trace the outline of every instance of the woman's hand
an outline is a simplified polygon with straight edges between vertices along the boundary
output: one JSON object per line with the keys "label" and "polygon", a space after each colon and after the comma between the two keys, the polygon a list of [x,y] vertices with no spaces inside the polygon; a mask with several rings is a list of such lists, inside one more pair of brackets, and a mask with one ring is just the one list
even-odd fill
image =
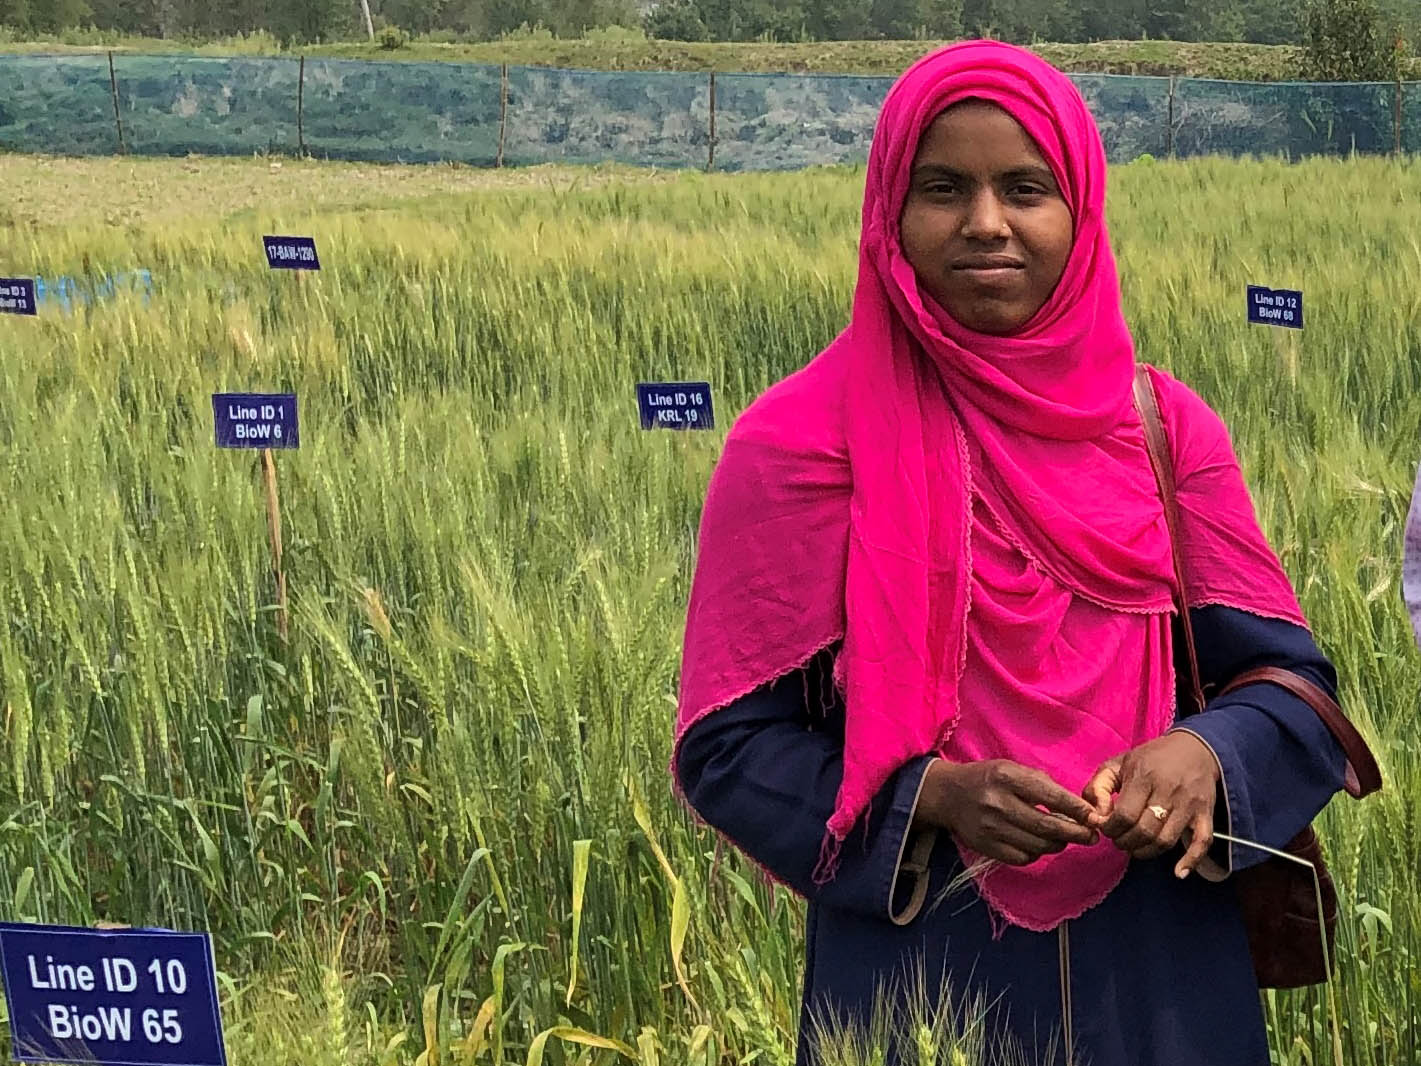
{"label": "woman's hand", "polygon": [[929,764],[918,803],[916,819],[952,831],[964,845],[989,858],[1014,866],[1025,866],[1046,854],[1063,851],[1068,844],[1094,844],[1100,837],[1085,821],[1095,814],[1092,806],[1051,779],[1048,775],[1009,760],[989,760],[958,764],[938,759]]}
{"label": "woman's hand", "polygon": [[[1175,868],[1176,877],[1185,878],[1207,853],[1212,841],[1216,790],[1220,775],[1218,765],[1210,749],[1194,735],[1182,731],[1157,738],[1101,765],[1081,795],[1094,809],[1087,821],[1136,859],[1156,858],[1177,844],[1187,830],[1191,837],[1186,853]],[[1152,805],[1168,811],[1165,820],[1149,809]]]}

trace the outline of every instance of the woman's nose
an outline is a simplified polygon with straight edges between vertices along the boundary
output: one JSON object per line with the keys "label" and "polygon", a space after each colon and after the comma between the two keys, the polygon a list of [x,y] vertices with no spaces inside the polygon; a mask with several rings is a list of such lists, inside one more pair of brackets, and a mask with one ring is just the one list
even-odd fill
{"label": "woman's nose", "polygon": [[984,189],[973,197],[969,205],[963,228],[963,236],[970,238],[994,238],[1006,235],[1007,229],[1004,208],[994,190]]}

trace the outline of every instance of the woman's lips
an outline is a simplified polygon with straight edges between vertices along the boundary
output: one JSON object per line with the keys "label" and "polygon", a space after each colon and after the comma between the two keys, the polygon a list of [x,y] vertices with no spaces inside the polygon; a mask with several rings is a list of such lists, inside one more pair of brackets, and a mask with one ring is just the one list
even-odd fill
{"label": "woman's lips", "polygon": [[982,284],[1000,284],[1015,280],[1024,268],[1017,266],[983,266],[981,267],[960,267],[954,268],[954,272]]}

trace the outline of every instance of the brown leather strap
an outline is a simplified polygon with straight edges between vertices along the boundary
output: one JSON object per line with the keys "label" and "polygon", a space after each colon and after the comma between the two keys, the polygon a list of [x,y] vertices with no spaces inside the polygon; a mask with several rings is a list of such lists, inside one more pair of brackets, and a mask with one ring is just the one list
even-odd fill
{"label": "brown leather strap", "polygon": [[[1180,615],[1190,668],[1191,695],[1200,711],[1205,705],[1194,639],[1189,619],[1178,533],[1180,525],[1172,460],[1155,393],[1145,365],[1137,365],[1134,383],[1135,401],[1143,422],[1151,463],[1162,498],[1171,542],[1175,580],[1175,604]],[[1346,755],[1345,788],[1350,795],[1359,798],[1381,789],[1382,781],[1378,765],[1367,744],[1333,699],[1319,687],[1294,672],[1274,667],[1266,667],[1249,671],[1235,678],[1222,690],[1221,695],[1255,683],[1272,683],[1284,688],[1309,705],[1328,728]]]}
{"label": "brown leather strap", "polygon": [[916,918],[925,902],[930,880],[929,862],[938,834],[938,830],[934,827],[917,832],[910,856],[906,861],[902,861],[899,867],[899,875],[910,874],[914,877],[913,888],[908,901],[901,912],[893,914],[890,907],[890,920],[896,925],[907,925]]}
{"label": "brown leather strap", "polygon": [[1321,688],[1294,672],[1274,667],[1265,667],[1249,671],[1235,678],[1221,691],[1220,696],[1254,683],[1270,683],[1280,686],[1308,704],[1328,728],[1346,755],[1345,788],[1350,795],[1358,799],[1382,788],[1380,769],[1366,742],[1345,715],[1336,701]]}
{"label": "brown leather strap", "polygon": [[1180,527],[1173,463],[1154,390],[1145,365],[1139,364],[1136,369],[1134,384],[1135,403],[1143,423],[1150,460],[1163,502],[1171,547],[1175,580],[1173,594],[1187,651],[1190,674],[1190,691],[1196,705],[1195,710],[1202,711],[1206,703],[1199,670],[1194,638],[1189,618],[1184,573],[1180,552],[1178,531]]}

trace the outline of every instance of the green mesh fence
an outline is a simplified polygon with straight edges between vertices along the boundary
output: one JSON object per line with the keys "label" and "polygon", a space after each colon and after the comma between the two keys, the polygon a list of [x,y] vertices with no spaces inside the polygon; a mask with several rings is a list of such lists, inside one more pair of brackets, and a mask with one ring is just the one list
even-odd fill
{"label": "green mesh fence", "polygon": [[1176,153],[1182,156],[1205,154],[1245,155],[1335,155],[1349,152],[1384,153],[1393,150],[1395,85],[1364,83],[1288,83],[1258,84],[1189,79],[1177,81],[1175,103]]}
{"label": "green mesh fence", "polygon": [[1402,132],[1403,150],[1407,152],[1421,154],[1421,81],[1403,84],[1402,101]]}
{"label": "green mesh fence", "polygon": [[[715,166],[719,169],[782,169],[829,163],[860,163],[866,160],[879,109],[894,79],[884,77],[752,75],[724,75],[717,78]],[[1168,152],[1169,79],[1104,75],[1071,75],[1097,120],[1109,159],[1122,162],[1143,154],[1162,155]]]}
{"label": "green mesh fence", "polygon": [[[336,159],[415,162],[456,161],[474,165],[617,162],[668,167],[708,167],[727,171],[792,169],[821,164],[858,164],[866,160],[879,109],[892,77],[742,74],[712,78],[705,74],[606,72],[510,67],[467,64],[240,58],[115,55],[115,72],[124,148],[142,154],[297,152]],[[1394,151],[1421,152],[1421,82],[1394,84],[1253,83],[1104,75],[1071,75],[1095,117],[1112,163],[1141,156],[1370,154]],[[104,155],[120,149],[107,57],[101,56],[0,56],[0,150]]]}
{"label": "green mesh fence", "polygon": [[715,168],[732,171],[798,168],[817,164],[856,163],[866,161],[878,110],[894,79],[870,77],[743,74],[717,76]]}
{"label": "green mesh fence", "polygon": [[115,125],[108,62],[105,56],[8,56],[0,64],[0,148],[11,151],[83,155],[114,153],[119,147]]}
{"label": "green mesh fence", "polygon": [[500,118],[500,68],[468,64],[383,62],[352,60],[306,60],[303,102],[304,143],[308,152],[321,157],[354,160],[422,162],[453,161],[488,167],[496,161]]}
{"label": "green mesh fence", "polygon": [[115,55],[115,66],[125,142],[130,153],[157,155],[181,155],[190,153],[221,155],[295,151],[299,148],[297,105],[299,60],[279,58],[240,59]]}
{"label": "green mesh fence", "polygon": [[1071,75],[1071,80],[1080,91],[1100,130],[1108,159],[1113,162],[1126,162],[1144,154],[1160,157],[1169,153],[1169,79],[1161,77],[1140,77],[1113,75]]}
{"label": "green mesh fence", "polygon": [[673,167],[705,166],[709,140],[709,106],[706,77],[692,74],[599,72],[510,67],[508,73],[508,114],[505,138],[505,162],[516,165],[550,162],[591,163],[612,160]]}

